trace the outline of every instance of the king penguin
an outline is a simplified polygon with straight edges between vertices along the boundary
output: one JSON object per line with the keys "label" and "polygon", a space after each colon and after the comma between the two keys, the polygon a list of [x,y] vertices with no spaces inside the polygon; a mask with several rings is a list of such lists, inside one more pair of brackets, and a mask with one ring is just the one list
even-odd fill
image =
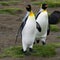
{"label": "king penguin", "polygon": [[39,31],[36,27],[36,36],[37,40],[36,40],[38,44],[41,39],[43,45],[45,45],[46,41],[45,43],[46,40],[48,27],[48,17],[47,8],[47,4],[43,3],[45,4],[42,4],[42,10],[38,12],[38,14],[36,16],[36,22],[39,24],[40,28],[41,31]]}
{"label": "king penguin", "polygon": [[36,31],[36,25],[35,16],[33,12],[32,13],[31,5],[27,5],[26,8],[26,9],[29,13],[25,19],[22,23],[21,27],[22,37],[22,50],[25,55],[27,52],[27,50],[28,48],[31,53],[33,49],[33,44],[35,39]]}

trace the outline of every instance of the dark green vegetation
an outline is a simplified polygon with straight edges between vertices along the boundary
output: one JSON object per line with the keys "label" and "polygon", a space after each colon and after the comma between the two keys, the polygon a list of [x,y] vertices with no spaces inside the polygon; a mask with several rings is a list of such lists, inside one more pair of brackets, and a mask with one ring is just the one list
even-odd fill
{"label": "dark green vegetation", "polygon": [[55,37],[59,39],[60,39],[60,36]]}
{"label": "dark green vegetation", "polygon": [[[40,2],[38,2],[34,0],[31,0],[31,3],[34,5],[41,5],[43,3],[48,3],[48,6],[51,7],[60,7],[60,0],[56,1],[57,0],[47,0],[43,2],[38,1]],[[23,9],[17,8],[6,8],[4,9],[0,9],[0,14],[6,14],[7,13],[12,14],[16,14],[17,11],[18,13],[23,11],[21,10]],[[0,5],[4,6],[8,6],[20,4],[21,2],[21,0],[16,0],[18,1],[15,0],[11,1],[13,0],[9,1],[11,0],[7,1],[0,1]],[[33,2],[32,3],[32,1],[33,1]]]}
{"label": "dark green vegetation", "polygon": [[[55,47],[56,49],[55,44],[50,44],[48,45],[43,46],[41,45],[34,45],[34,51],[35,49],[36,53],[31,53],[31,56],[35,56],[46,57],[51,57],[56,55]],[[1,58],[8,56],[11,57],[23,57],[26,56],[22,53],[21,49],[23,48],[19,46],[14,46],[16,47],[5,48],[3,52],[4,53],[0,55]],[[56,46],[58,46],[57,44]],[[60,45],[59,44],[59,46],[60,46]]]}
{"label": "dark green vegetation", "polygon": [[[60,0],[47,0],[40,2],[42,1],[38,1],[38,2],[34,0],[31,0],[31,3],[34,5],[41,5],[43,3],[47,3],[49,7],[60,7]],[[7,6],[11,5],[15,5],[20,4],[21,0],[16,0],[18,1],[15,0],[11,1],[13,0],[9,1],[0,1],[0,5]]]}
{"label": "dark green vegetation", "polygon": [[0,14],[13,14],[11,15],[15,14],[22,13],[23,10],[19,8],[3,8],[5,9],[0,9]]}
{"label": "dark green vegetation", "polygon": [[50,25],[51,31],[55,32],[59,32],[60,30],[60,28],[56,25]]}
{"label": "dark green vegetation", "polygon": [[21,2],[19,1],[0,1],[0,5],[7,6],[11,5],[15,5]]}
{"label": "dark green vegetation", "polygon": [[60,7],[60,0],[46,0],[43,2],[38,1],[40,2],[32,2],[33,5],[41,5],[43,3],[47,3],[48,5],[48,7]]}

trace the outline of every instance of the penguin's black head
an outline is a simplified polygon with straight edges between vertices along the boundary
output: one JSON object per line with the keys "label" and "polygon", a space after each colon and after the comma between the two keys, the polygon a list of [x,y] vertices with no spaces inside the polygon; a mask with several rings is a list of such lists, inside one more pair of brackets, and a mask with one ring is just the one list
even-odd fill
{"label": "penguin's black head", "polygon": [[31,10],[31,5],[27,5],[26,8],[26,10],[30,12]]}
{"label": "penguin's black head", "polygon": [[44,3],[43,5],[42,3],[42,9],[45,9],[43,10],[47,9],[48,5]]}

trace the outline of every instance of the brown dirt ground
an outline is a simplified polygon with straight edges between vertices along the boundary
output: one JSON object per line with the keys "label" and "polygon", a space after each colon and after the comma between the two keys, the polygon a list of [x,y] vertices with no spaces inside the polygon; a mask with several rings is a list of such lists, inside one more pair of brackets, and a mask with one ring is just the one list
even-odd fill
{"label": "brown dirt ground", "polygon": [[[9,47],[15,45],[15,40],[17,31],[24,16],[26,12],[25,7],[25,5],[24,4],[19,4],[17,5],[13,6],[15,5],[7,6],[0,6],[0,9],[5,8],[11,7],[14,8],[12,7],[21,8],[23,9],[23,13],[19,14],[16,15],[18,16],[7,14],[0,14],[0,54],[2,51],[1,49],[4,48]],[[12,58],[8,57],[0,59],[1,60],[29,60],[27,59],[32,60],[60,60],[60,48],[56,49],[57,52],[57,55],[54,57],[49,58],[39,57],[28,56],[27,58],[27,56],[23,58]],[[50,35],[47,37],[47,41],[45,42],[49,43],[53,43],[60,42],[60,39],[55,38],[58,36],[60,36],[60,32],[50,32]],[[55,10],[60,10],[60,7],[56,8],[48,8],[48,12],[53,12]],[[36,14],[39,8],[39,6],[36,6],[32,5],[33,10]],[[17,45],[21,45],[21,40],[22,39],[18,38]],[[29,4],[30,0],[24,0],[26,1],[22,0],[22,2],[20,3],[24,2],[24,3],[28,2]],[[60,22],[59,24],[56,25],[60,26]],[[60,27],[59,26],[59,28],[60,28]]]}

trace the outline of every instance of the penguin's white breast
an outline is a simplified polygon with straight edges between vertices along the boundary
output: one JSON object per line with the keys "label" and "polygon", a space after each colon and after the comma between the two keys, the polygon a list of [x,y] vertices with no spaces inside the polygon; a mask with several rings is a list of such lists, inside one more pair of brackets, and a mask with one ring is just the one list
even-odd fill
{"label": "penguin's white breast", "polygon": [[48,26],[48,16],[47,12],[42,12],[38,17],[36,21],[38,22],[41,28],[41,32],[38,32],[36,29],[36,34],[37,36],[41,36],[44,35],[47,30]]}
{"label": "penguin's white breast", "polygon": [[48,25],[48,16],[47,12],[42,12],[38,17],[36,21],[40,24],[41,27],[46,27],[44,26]]}
{"label": "penguin's white breast", "polygon": [[22,32],[25,34],[31,35],[29,34],[33,33],[34,34],[35,33],[36,25],[35,17],[34,16],[32,17],[29,16],[24,27]]}
{"label": "penguin's white breast", "polygon": [[22,32],[22,34],[23,38],[22,38],[25,42],[29,44],[33,42],[35,37],[36,27],[36,23],[34,15],[33,17],[31,17],[29,16],[27,21],[26,22],[26,23]]}

